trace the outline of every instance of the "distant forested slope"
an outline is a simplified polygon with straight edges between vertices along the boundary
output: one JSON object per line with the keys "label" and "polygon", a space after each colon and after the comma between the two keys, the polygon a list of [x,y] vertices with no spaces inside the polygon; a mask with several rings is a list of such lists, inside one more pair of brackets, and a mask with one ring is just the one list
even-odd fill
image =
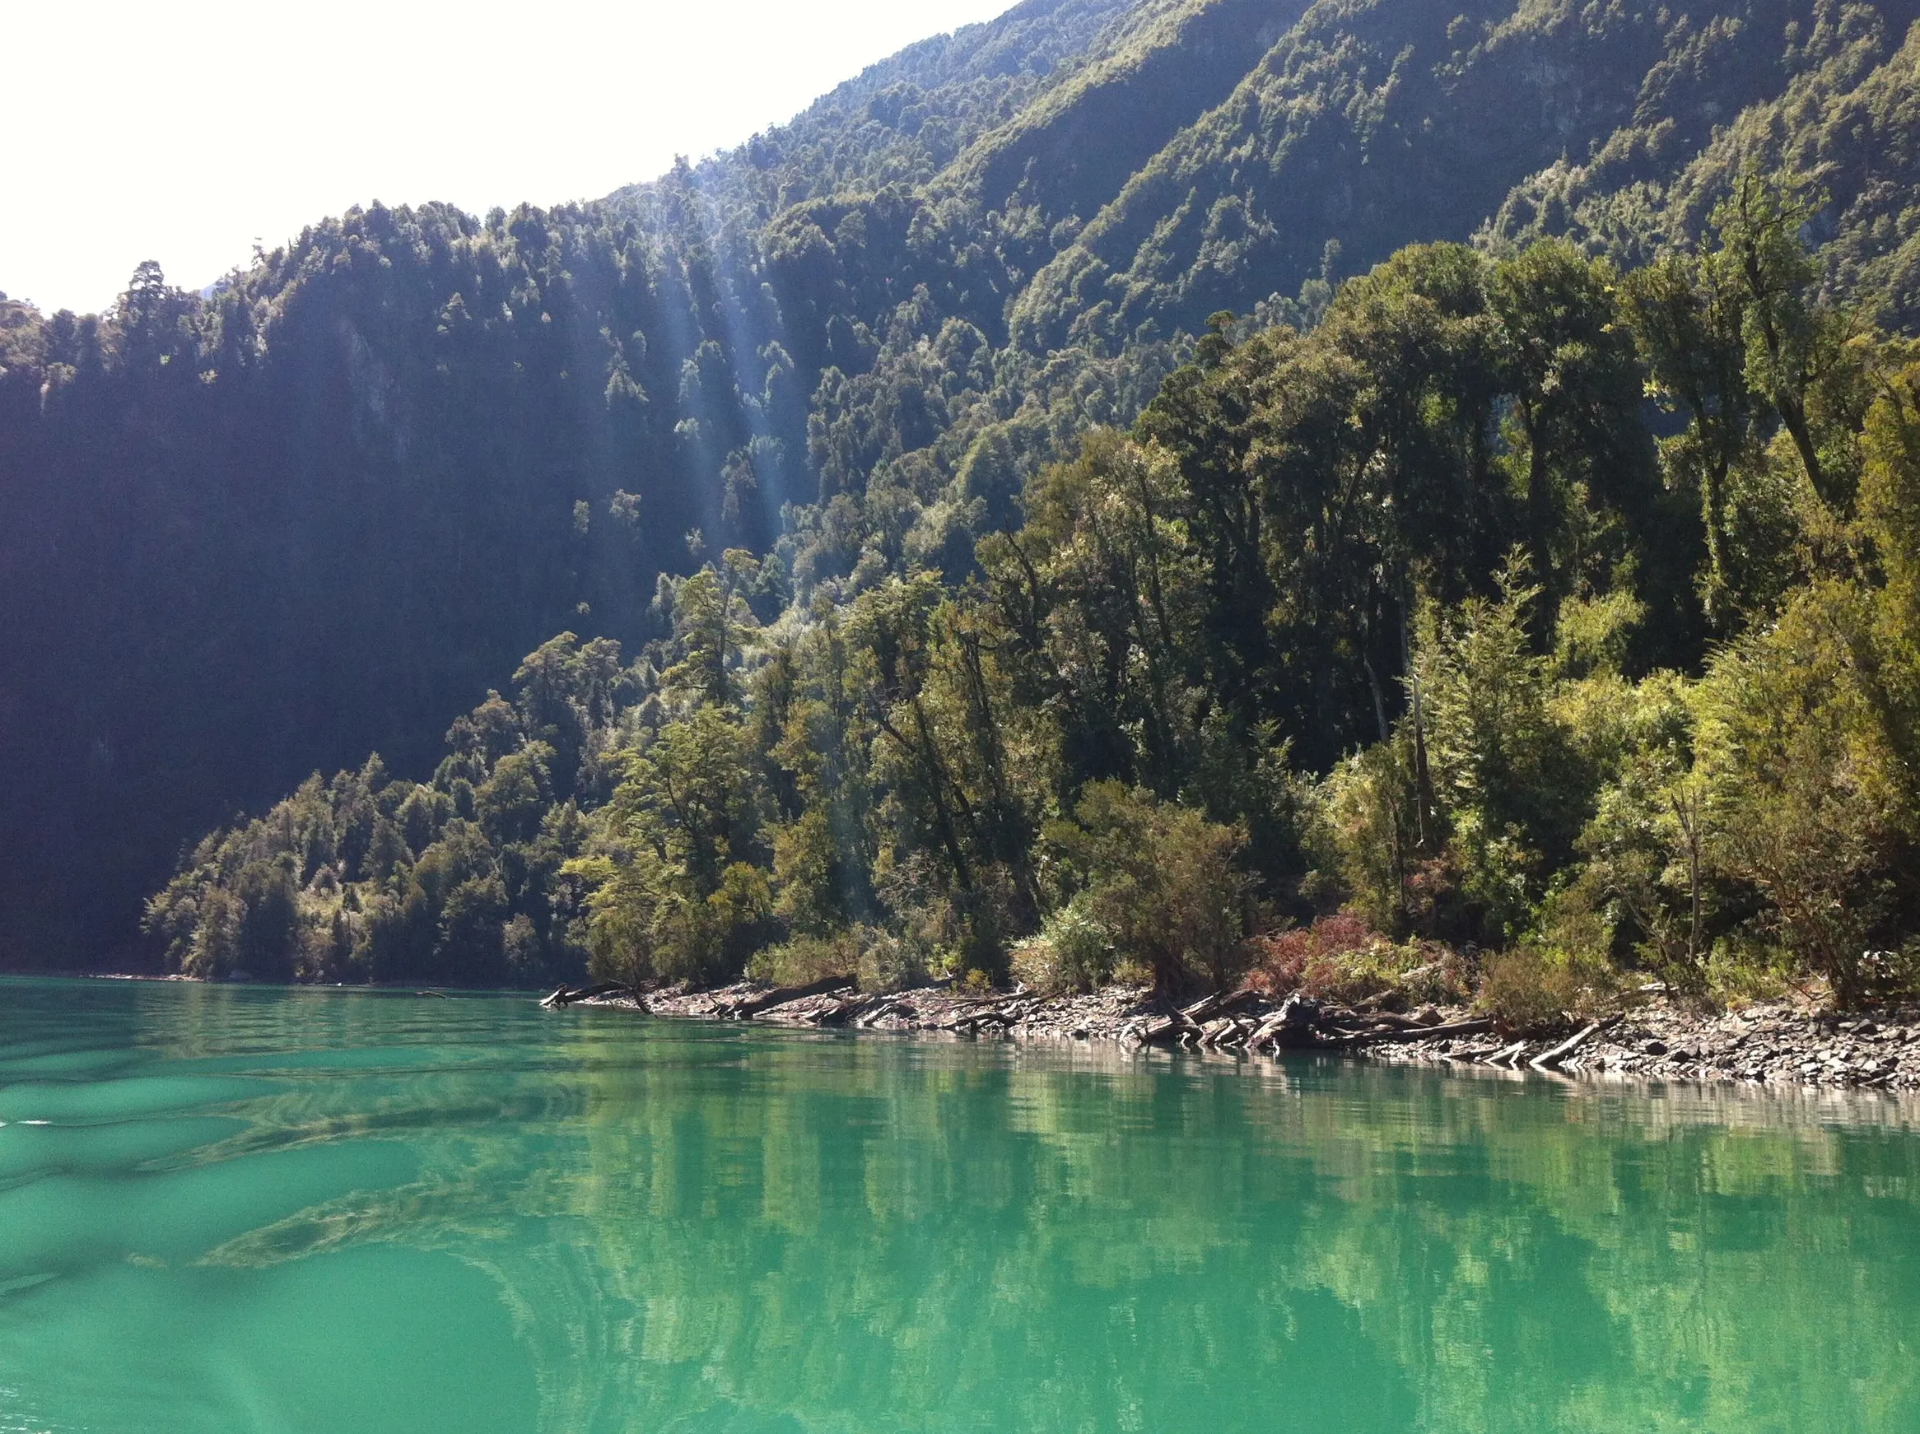
{"label": "distant forested slope", "polygon": [[324,221],[201,299],[144,265],[111,313],[46,315],[0,300],[0,953],[3,962],[127,960],[143,897],[205,828],[377,748],[395,772],[429,772],[449,724],[559,630],[635,645],[669,630],[659,581],[738,548],[761,556],[744,597],[764,622],[918,568],[963,581],[983,535],[1018,525],[1023,485],[1094,426],[1131,423],[1184,361],[1217,309],[1242,316],[1226,336],[1317,321],[1337,284],[1414,240],[1467,239],[1502,257],[1547,234],[1635,263],[1695,236],[1744,164],[1800,167],[1825,190],[1811,226],[1827,291],[1861,300],[1895,329],[1920,319],[1920,138],[1912,0],[1849,6],[1734,0],[1710,8],[1213,0],[1030,0],[996,21],[911,46],[743,147],[587,204],[472,217],[442,206],[359,210]]}

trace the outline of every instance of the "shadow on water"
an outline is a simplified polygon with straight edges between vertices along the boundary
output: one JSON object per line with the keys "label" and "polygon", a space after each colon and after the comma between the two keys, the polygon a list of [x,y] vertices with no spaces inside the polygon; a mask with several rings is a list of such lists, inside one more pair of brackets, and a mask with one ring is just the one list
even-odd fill
{"label": "shadow on water", "polygon": [[731,1430],[1338,1430],[1913,1429],[1920,1421],[1911,1333],[1920,1319],[1920,1107],[1890,1099],[1513,1081],[1312,1060],[1250,1066],[1094,1048],[988,1045],[647,1021],[616,1012],[541,1013],[525,997],[429,1001],[390,993],[0,981],[0,1428]]}

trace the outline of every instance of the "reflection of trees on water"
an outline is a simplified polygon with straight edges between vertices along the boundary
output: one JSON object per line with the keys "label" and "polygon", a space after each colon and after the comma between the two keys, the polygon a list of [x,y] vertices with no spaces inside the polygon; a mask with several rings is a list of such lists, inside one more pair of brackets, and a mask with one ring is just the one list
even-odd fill
{"label": "reflection of trees on water", "polygon": [[373,1051],[248,1106],[254,1129],[196,1159],[309,1140],[404,1139],[422,1161],[411,1184],[314,1207],[213,1251],[219,1264],[266,1264],[373,1240],[444,1250],[491,1272],[537,1360],[547,1428],[1167,1428],[1722,1429],[1795,1428],[1900,1426],[1920,1404],[1905,1334],[1920,1303],[1920,1151],[1911,1110],[1888,1103],[1873,1122],[1840,1124],[1833,1102],[1585,1087],[1526,1094],[1508,1083],[1310,1065],[1221,1078],[1203,1066],[1090,1053],[793,1036],[587,1018],[501,1031],[499,1006],[423,1013],[346,1001],[321,1039],[263,1026],[245,1039]]}

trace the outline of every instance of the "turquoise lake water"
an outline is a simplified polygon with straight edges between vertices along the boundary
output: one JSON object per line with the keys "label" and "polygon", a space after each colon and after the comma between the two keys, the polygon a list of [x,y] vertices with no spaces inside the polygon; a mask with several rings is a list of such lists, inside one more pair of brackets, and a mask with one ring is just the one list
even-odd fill
{"label": "turquoise lake water", "polygon": [[603,1010],[544,1014],[528,998],[0,980],[0,1431],[1183,1431],[1920,1431],[1920,1108],[1886,1099],[1604,1085],[1302,1061],[1264,1063],[663,1022]]}

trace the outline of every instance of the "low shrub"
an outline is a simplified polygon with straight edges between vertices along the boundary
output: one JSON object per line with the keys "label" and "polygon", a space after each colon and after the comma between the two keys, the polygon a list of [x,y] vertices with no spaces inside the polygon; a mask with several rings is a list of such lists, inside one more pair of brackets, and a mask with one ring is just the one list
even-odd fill
{"label": "low shrub", "polygon": [[1082,897],[1077,897],[1050,915],[1038,935],[1013,947],[1012,972],[1022,983],[1047,993],[1092,991],[1112,979],[1114,968],[1113,943]]}
{"label": "low shrub", "polygon": [[1571,1022],[1603,1014],[1616,1004],[1617,990],[1605,974],[1584,969],[1578,964],[1534,944],[1525,943],[1509,951],[1486,957],[1476,1006],[1505,1028],[1518,1034],[1539,1034],[1562,1030]]}
{"label": "low shrub", "polygon": [[912,934],[897,935],[868,928],[860,928],[861,947],[858,965],[858,977],[861,990],[869,992],[901,990],[924,983],[929,976],[930,958],[928,946]]}
{"label": "low shrub", "polygon": [[862,944],[856,931],[849,929],[827,935],[798,935],[786,942],[763,948],[752,957],[748,970],[752,977],[779,986],[804,985],[830,977],[857,978],[861,970]]}
{"label": "low shrub", "polygon": [[1393,942],[1372,928],[1363,917],[1350,911],[1317,919],[1312,925],[1258,938],[1251,944],[1257,953],[1249,984],[1276,998],[1297,990],[1318,999],[1349,1003],[1378,998],[1386,1005],[1460,1002],[1466,1000],[1472,989],[1472,969],[1466,958],[1439,943],[1429,941]]}
{"label": "low shrub", "polygon": [[1708,1000],[1722,1005],[1777,999],[1785,995],[1794,984],[1795,967],[1792,955],[1780,947],[1737,931],[1714,942],[1705,959],[1699,982]]}
{"label": "low shrub", "polygon": [[1156,800],[1151,793],[1109,780],[1086,785],[1070,819],[1048,823],[1042,839],[1046,858],[1060,873],[1123,960],[1151,969],[1155,985],[1166,991],[1229,987],[1241,973],[1246,952],[1242,938],[1250,900],[1250,883],[1237,864],[1246,842],[1245,828],[1210,822],[1201,812]]}
{"label": "low shrub", "polygon": [[1259,936],[1248,943],[1254,959],[1246,984],[1275,997],[1283,996],[1301,988],[1308,965],[1329,956],[1359,950],[1380,938],[1363,916],[1347,911],[1317,919],[1312,925]]}

